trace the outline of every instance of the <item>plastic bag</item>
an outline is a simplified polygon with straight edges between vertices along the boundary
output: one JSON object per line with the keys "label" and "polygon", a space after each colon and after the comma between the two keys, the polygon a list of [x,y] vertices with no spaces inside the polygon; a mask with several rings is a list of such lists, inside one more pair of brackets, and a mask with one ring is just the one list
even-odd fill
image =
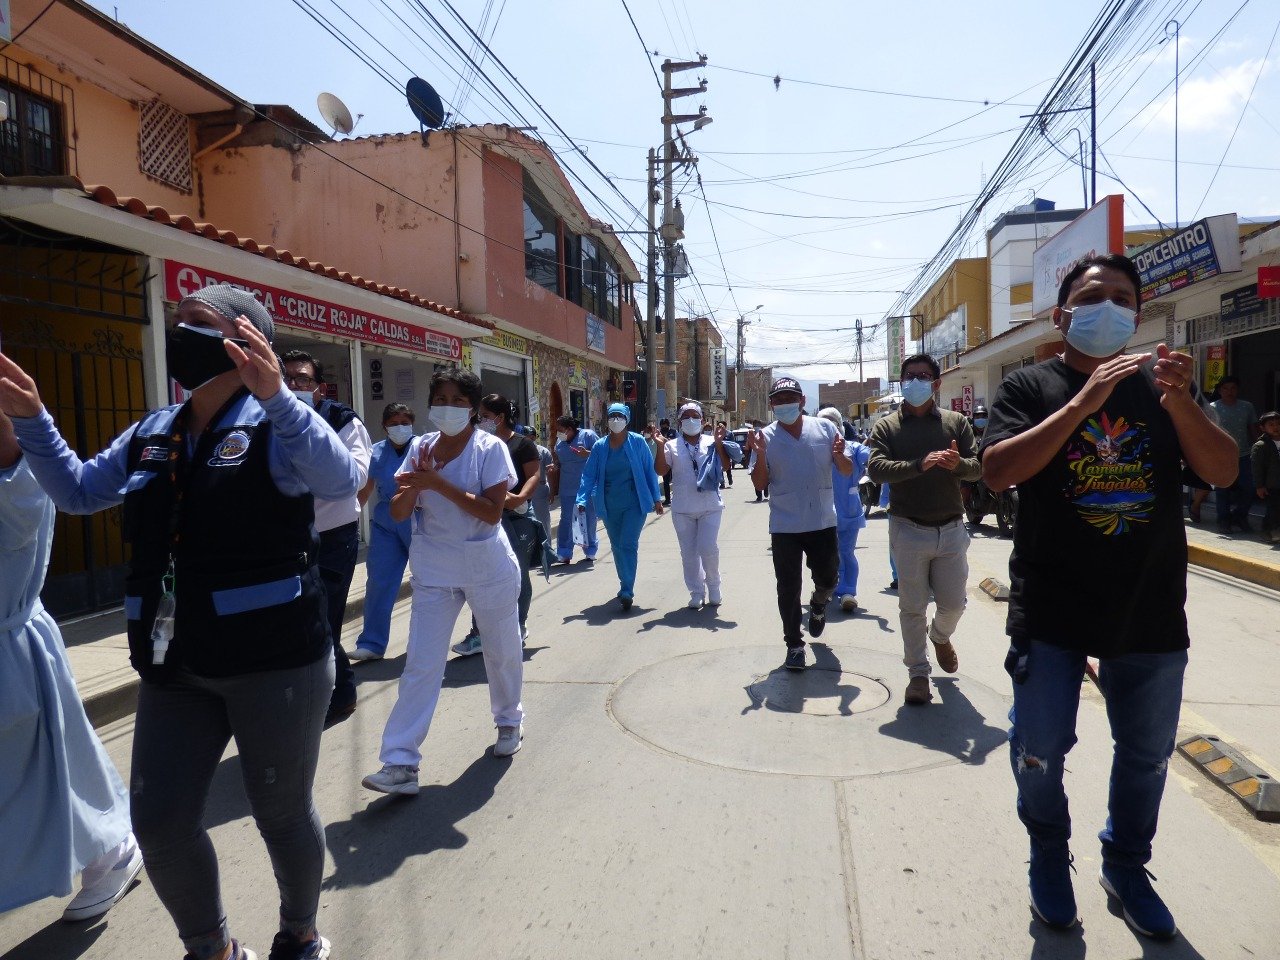
{"label": "plastic bag", "polygon": [[585,547],[588,542],[588,531],[587,516],[585,510],[579,509],[575,507],[575,513],[572,526],[572,539],[574,544]]}

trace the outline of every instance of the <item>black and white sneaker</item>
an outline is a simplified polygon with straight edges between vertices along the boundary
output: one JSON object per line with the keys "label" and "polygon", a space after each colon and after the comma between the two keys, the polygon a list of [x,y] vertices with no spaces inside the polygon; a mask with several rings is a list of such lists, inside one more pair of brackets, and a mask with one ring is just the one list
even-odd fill
{"label": "black and white sneaker", "polygon": [[813,637],[820,637],[825,628],[825,612],[826,604],[817,605],[811,603],[808,621],[808,628],[809,634]]}
{"label": "black and white sneaker", "polygon": [[785,669],[797,672],[804,671],[806,667],[805,647],[801,646],[788,648],[784,664]]}

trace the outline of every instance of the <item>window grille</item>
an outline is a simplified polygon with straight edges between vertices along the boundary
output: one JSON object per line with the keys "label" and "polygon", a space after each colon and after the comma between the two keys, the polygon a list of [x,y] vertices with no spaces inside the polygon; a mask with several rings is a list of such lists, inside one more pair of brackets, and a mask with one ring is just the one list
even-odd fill
{"label": "window grille", "polygon": [[186,116],[157,99],[140,104],[139,149],[139,165],[142,172],[150,178],[188,194],[192,193],[192,161],[190,147],[190,123]]}
{"label": "window grille", "polygon": [[0,173],[9,176],[55,176],[69,173],[78,174],[74,137],[76,126],[73,90],[43,75],[26,64],[0,56],[0,98],[6,101],[8,117],[0,126]]}

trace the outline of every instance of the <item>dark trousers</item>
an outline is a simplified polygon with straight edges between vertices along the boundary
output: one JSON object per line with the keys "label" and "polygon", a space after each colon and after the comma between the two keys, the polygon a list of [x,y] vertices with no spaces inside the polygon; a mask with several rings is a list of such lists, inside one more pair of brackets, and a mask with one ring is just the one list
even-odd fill
{"label": "dark trousers", "polygon": [[321,532],[318,559],[318,564],[325,590],[328,616],[333,642],[335,666],[335,685],[331,705],[333,709],[342,709],[355,702],[356,694],[353,669],[340,641],[346,607],[358,551],[358,521]]}
{"label": "dark trousers", "polygon": [[662,478],[663,496],[663,500],[664,504],[670,504],[671,498],[671,475],[669,470]]}
{"label": "dark trousers", "polygon": [[783,626],[785,643],[789,648],[804,646],[801,630],[802,557],[810,572],[814,586],[810,603],[821,607],[830,600],[837,582],[839,570],[838,532],[834,526],[826,529],[797,533],[773,533],[771,537],[773,562],[777,585],[778,606]]}
{"label": "dark trousers", "polygon": [[1224,528],[1233,524],[1242,527],[1247,527],[1247,519],[1255,494],[1251,457],[1246,455],[1239,458],[1239,468],[1236,481],[1229,487],[1216,489],[1217,522],[1219,527]]}

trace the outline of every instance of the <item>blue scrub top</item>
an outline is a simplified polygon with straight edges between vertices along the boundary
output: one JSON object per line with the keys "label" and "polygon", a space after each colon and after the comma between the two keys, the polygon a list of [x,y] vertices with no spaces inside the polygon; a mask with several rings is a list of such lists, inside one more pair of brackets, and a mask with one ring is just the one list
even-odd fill
{"label": "blue scrub top", "polygon": [[593,431],[584,428],[578,430],[571,444],[559,439],[554,447],[560,466],[559,488],[561,500],[571,500],[576,496],[587,458],[572,451],[570,446],[578,446],[590,450],[600,437]]}
{"label": "blue scrub top", "polygon": [[372,520],[375,525],[387,530],[410,529],[411,518],[398,523],[391,518],[389,509],[391,500],[398,488],[394,477],[401,467],[408,444],[398,452],[387,438],[372,447],[369,475],[375,482],[377,501],[373,509]]}
{"label": "blue scrub top", "polygon": [[639,507],[639,500],[635,490],[635,483],[624,445],[617,448],[609,447],[605,468],[604,487],[604,498],[610,515]]}

